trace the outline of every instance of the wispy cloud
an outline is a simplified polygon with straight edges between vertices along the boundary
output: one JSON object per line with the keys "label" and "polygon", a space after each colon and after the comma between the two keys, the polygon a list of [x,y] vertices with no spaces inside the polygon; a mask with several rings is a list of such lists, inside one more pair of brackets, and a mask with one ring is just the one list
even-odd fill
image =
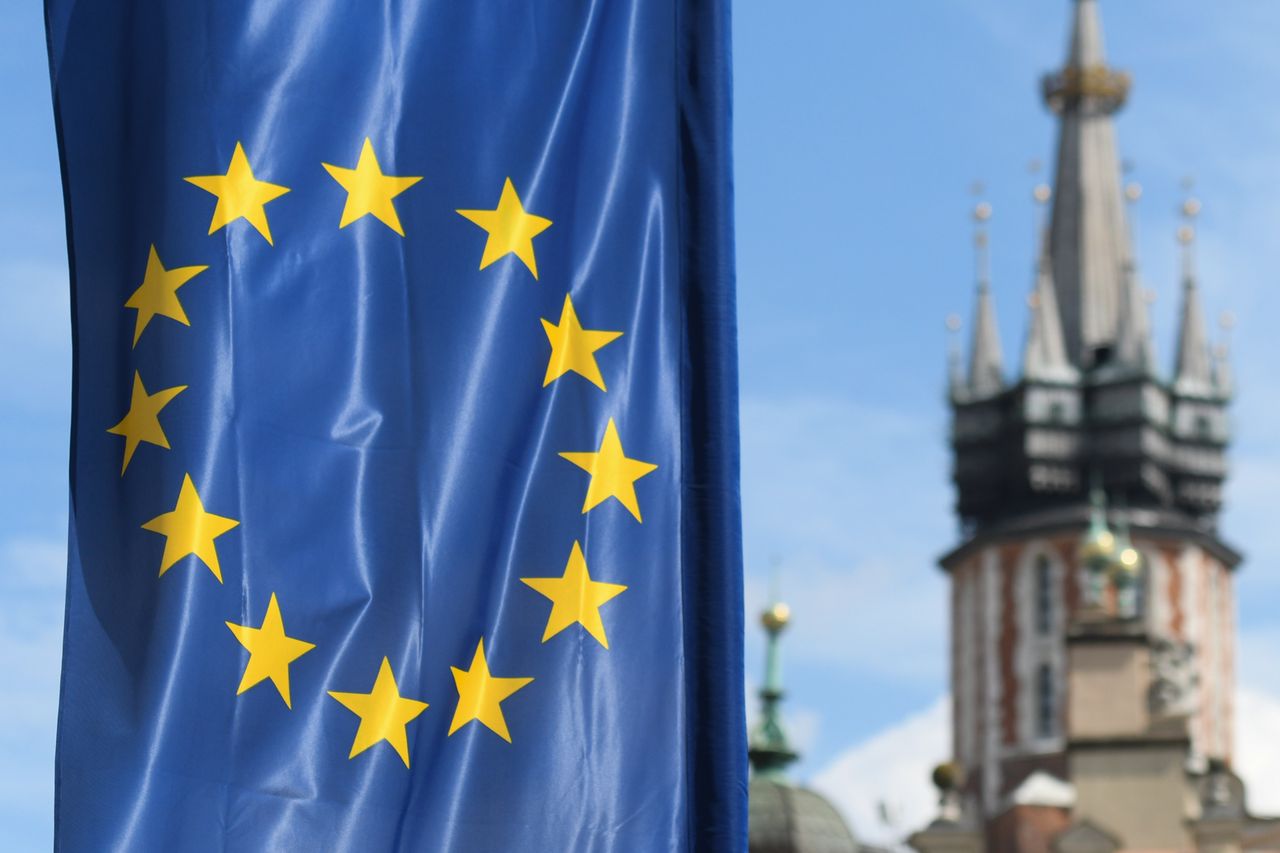
{"label": "wispy cloud", "polygon": [[22,538],[0,544],[0,597],[7,605],[0,609],[0,683],[5,686],[0,692],[0,824],[29,826],[41,820],[51,827],[53,794],[53,760],[60,667],[66,548],[61,542]]}
{"label": "wispy cloud", "polygon": [[[841,665],[854,677],[859,670],[919,684],[942,683],[945,580],[935,566],[936,555],[951,542],[941,422],[890,409],[863,406],[836,397],[808,396],[774,400],[747,398],[742,409],[744,445],[744,512],[749,570],[746,588],[748,613],[756,613],[770,593],[769,559],[781,558],[780,590],[796,615],[787,645],[787,658]],[[886,647],[896,649],[891,661],[882,652]]]}
{"label": "wispy cloud", "polygon": [[943,696],[927,709],[872,737],[834,758],[814,779],[813,787],[828,797],[846,817],[860,840],[877,844],[894,844],[926,825],[936,814],[936,796],[929,781],[932,768],[948,758],[950,751],[950,699]]}
{"label": "wispy cloud", "polygon": [[1246,783],[1249,809],[1257,815],[1280,816],[1280,747],[1280,696],[1250,688],[1241,688],[1237,694],[1237,770]]}
{"label": "wispy cloud", "polygon": [[65,265],[11,260],[0,264],[0,358],[7,366],[0,374],[0,400],[8,412],[35,410],[63,412],[68,408],[70,384],[70,333],[69,288]]}

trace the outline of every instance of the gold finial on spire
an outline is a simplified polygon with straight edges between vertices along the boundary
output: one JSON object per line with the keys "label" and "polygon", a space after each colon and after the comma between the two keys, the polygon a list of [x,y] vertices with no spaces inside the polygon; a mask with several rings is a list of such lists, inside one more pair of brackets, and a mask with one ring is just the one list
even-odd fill
{"label": "gold finial on spire", "polygon": [[769,603],[761,613],[760,618],[763,627],[772,634],[776,634],[786,627],[790,619],[790,611],[789,606],[781,601],[781,586],[782,560],[780,556],[775,554],[771,559]]}
{"label": "gold finial on spire", "polygon": [[771,633],[779,633],[790,623],[791,613],[789,606],[783,602],[775,602],[763,611],[760,618],[762,626]]}

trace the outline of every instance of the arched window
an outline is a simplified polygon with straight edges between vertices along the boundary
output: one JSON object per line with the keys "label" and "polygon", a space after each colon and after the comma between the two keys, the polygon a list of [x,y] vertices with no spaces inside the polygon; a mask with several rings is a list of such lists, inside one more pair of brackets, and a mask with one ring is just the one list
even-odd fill
{"label": "arched window", "polygon": [[1056,693],[1053,670],[1049,664],[1045,663],[1038,666],[1036,678],[1036,731],[1039,738],[1049,738],[1054,736],[1056,728]]}
{"label": "arched window", "polygon": [[1052,568],[1047,557],[1041,555],[1036,561],[1034,568],[1034,587],[1035,631],[1040,636],[1047,636],[1051,634],[1053,629],[1054,601],[1054,593],[1052,581]]}

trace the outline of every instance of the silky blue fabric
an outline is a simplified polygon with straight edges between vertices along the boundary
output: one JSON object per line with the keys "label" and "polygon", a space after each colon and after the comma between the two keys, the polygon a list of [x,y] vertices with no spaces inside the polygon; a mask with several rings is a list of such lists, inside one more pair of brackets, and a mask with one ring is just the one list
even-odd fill
{"label": "silky blue fabric", "polygon": [[[745,849],[745,759],[730,166],[728,0],[48,0],[46,14],[68,220],[75,338],[69,583],[57,754],[57,847],[63,850],[653,851]],[[576,623],[542,642],[552,603],[519,579],[560,576],[576,540],[595,580],[629,587],[600,608],[608,649]],[[406,726],[409,767],[386,741],[348,758],[360,719],[327,692],[369,692],[385,656],[403,695],[430,705]],[[367,137],[385,174],[423,178],[393,199],[405,236],[370,215],[338,228],[347,194],[321,163],[353,168]],[[168,536],[142,526],[174,509],[187,476],[207,511],[240,522],[213,539],[223,582],[194,554],[160,573]],[[292,708],[269,680],[236,694],[250,656],[225,623],[259,627],[274,594],[288,635],[315,645],[288,666]],[[590,475],[558,454],[597,450],[611,418],[627,455],[659,466],[634,484],[642,523],[614,498],[582,512]],[[264,206],[273,244],[243,217],[209,233],[217,198],[184,178],[225,174],[239,142],[256,178],[291,190]],[[510,744],[476,720],[448,734],[458,696],[451,668],[467,669],[481,637],[493,675],[534,679],[502,703]],[[538,278],[513,254],[480,269],[487,233],[456,210],[495,209],[508,177],[527,211],[553,223],[533,240]],[[584,327],[624,333],[595,354],[607,392],[573,372],[543,386],[551,349],[541,321],[557,322],[568,293]],[[164,267],[207,266],[176,292],[190,325],[156,315],[133,344],[139,311],[125,305],[143,281],[152,246]],[[124,436],[108,432],[130,409],[135,372],[150,393],[186,385],[157,416],[170,448],[142,442],[122,475]]]}

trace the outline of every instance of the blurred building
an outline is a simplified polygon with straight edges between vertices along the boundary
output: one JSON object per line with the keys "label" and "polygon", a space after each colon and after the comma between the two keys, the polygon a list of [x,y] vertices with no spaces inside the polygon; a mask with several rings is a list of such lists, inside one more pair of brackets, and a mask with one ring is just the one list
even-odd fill
{"label": "blurred building", "polygon": [[798,757],[787,738],[780,713],[780,703],[783,697],[779,637],[790,621],[790,611],[784,603],[773,603],[760,616],[767,635],[765,681],[760,691],[761,703],[760,718],[751,735],[749,751],[752,775],[749,787],[749,853],[883,853],[873,848],[859,844],[843,819],[832,805],[818,793],[793,783],[788,777],[786,770]]}
{"label": "blurred building", "polygon": [[1123,186],[1112,117],[1126,102],[1131,80],[1107,64],[1097,0],[1074,0],[1066,66],[1044,80],[1044,98],[1060,122],[1054,185],[1036,190],[1047,209],[1030,307],[1029,330],[1016,380],[1007,380],[985,260],[987,205],[978,206],[979,279],[968,370],[952,365],[954,479],[964,540],[941,560],[950,580],[954,762],[934,774],[942,799],[938,820],[911,839],[920,851],[1223,851],[1276,848],[1276,825],[1249,816],[1240,779],[1232,772],[1235,616],[1233,578],[1242,557],[1216,530],[1230,436],[1227,408],[1233,392],[1226,350],[1210,350],[1197,284],[1194,198],[1184,205],[1181,317],[1172,376],[1159,371],[1126,209],[1141,190]]}

